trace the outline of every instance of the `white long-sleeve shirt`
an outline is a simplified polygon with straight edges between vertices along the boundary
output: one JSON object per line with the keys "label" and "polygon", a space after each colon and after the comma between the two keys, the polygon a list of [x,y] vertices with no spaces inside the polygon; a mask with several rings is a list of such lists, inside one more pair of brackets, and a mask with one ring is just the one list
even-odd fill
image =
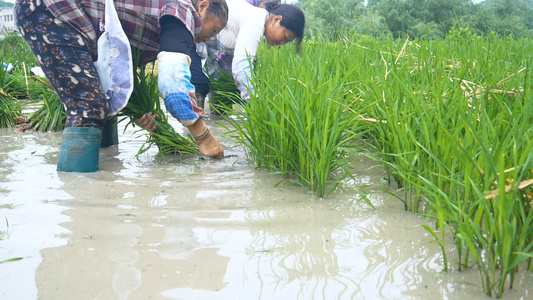
{"label": "white long-sleeve shirt", "polygon": [[249,99],[248,88],[253,89],[250,83],[251,75],[251,67],[249,63],[247,55],[251,56],[252,61],[254,59],[261,40],[264,34],[266,20],[268,16],[268,12],[265,9],[252,6],[244,0],[226,0],[229,11],[228,21],[226,26],[218,35],[219,50],[233,56],[232,68],[232,72],[235,82],[241,93],[242,99]]}

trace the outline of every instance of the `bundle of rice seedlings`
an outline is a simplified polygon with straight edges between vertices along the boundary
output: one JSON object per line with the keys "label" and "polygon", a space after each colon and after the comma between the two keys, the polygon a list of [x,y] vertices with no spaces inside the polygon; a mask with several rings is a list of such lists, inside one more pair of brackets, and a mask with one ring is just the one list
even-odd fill
{"label": "bundle of rice seedlings", "polygon": [[0,128],[4,128],[11,127],[15,126],[17,118],[22,115],[20,105],[10,96],[6,94],[0,90]]}
{"label": "bundle of rice seedlings", "polygon": [[209,99],[211,113],[218,115],[226,115],[232,109],[232,105],[236,103],[242,103],[240,96],[240,92],[236,86],[232,74],[229,73],[221,69],[218,69],[213,76],[210,76],[211,93],[210,100]]}
{"label": "bundle of rice seedlings", "polygon": [[[57,96],[52,100],[55,94],[51,86],[47,82],[45,78],[41,79],[31,75],[29,69],[33,66],[37,66],[37,62],[28,45],[19,35],[9,34],[1,42],[0,61],[9,68],[0,68],[0,92],[4,98],[2,103],[3,111],[2,115],[4,120],[2,123],[7,126],[19,125],[19,130],[25,130],[35,126],[40,130],[61,130],[64,125],[60,124],[57,129],[57,119],[64,120],[64,112]],[[25,116],[22,116],[22,110],[29,108],[43,99],[45,102],[42,109],[31,116],[38,118],[33,121],[27,120]],[[57,111],[50,109],[57,106]]]}
{"label": "bundle of rice seedlings", "polygon": [[35,130],[44,131],[61,131],[64,129],[66,121],[66,114],[64,108],[57,95],[53,90],[43,91],[42,97],[43,99],[43,105],[36,111],[31,115],[29,119],[30,127]]}
{"label": "bundle of rice seedlings", "polygon": [[[6,70],[1,63],[0,68],[0,127],[11,127],[15,125],[17,117],[21,117],[21,108],[19,104],[16,100],[11,94],[6,91],[10,85],[12,76],[8,74]],[[2,60],[0,56],[0,61]]]}
{"label": "bundle of rice seedlings", "polygon": [[[155,121],[158,128],[156,132],[150,132],[148,139],[142,146],[137,155],[139,155],[147,151],[151,146],[155,145],[159,148],[158,156],[164,156],[170,154],[194,154],[198,153],[198,148],[192,137],[186,138],[177,133],[169,122],[164,111],[161,108],[160,101],[160,97],[157,85],[157,76],[154,75],[155,64],[147,65],[140,65],[135,62],[137,72],[134,72],[134,89],[126,107],[119,113],[119,116],[127,117],[121,120],[129,119],[129,123],[126,126],[130,125],[135,126],[134,122],[145,114],[151,112],[156,116]],[[150,72],[147,72],[147,68],[150,68]]]}

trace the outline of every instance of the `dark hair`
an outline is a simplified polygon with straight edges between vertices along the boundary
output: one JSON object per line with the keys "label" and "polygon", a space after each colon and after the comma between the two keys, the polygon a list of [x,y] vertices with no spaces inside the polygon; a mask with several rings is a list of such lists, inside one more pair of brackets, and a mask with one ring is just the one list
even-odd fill
{"label": "dark hair", "polygon": [[276,5],[280,4],[280,0],[258,0],[258,4],[264,3],[265,7],[265,9],[270,5],[272,7]]}
{"label": "dark hair", "polygon": [[282,21],[281,19],[280,25],[286,28],[295,34],[297,42],[297,48],[299,52],[301,44],[303,39],[305,24],[305,16],[302,10],[298,6],[290,4],[277,4],[280,2],[272,1],[265,3],[265,9],[270,13],[274,15],[278,15],[282,16]]}
{"label": "dark hair", "polygon": [[[225,21],[225,23],[227,23],[229,11],[227,4],[225,0],[208,0],[209,2],[209,6],[207,9],[207,14],[214,16],[221,20]],[[197,2],[203,1],[201,0],[197,0]]]}

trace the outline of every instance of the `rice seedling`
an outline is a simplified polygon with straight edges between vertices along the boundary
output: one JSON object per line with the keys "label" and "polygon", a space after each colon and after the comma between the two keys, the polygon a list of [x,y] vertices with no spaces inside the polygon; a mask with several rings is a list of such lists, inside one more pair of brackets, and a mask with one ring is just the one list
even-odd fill
{"label": "rice seedling", "polygon": [[28,66],[37,66],[38,63],[29,46],[19,34],[13,33],[11,34],[7,34],[4,38],[0,40],[0,44],[2,45],[2,51],[3,57],[8,58],[6,61],[12,62],[14,70],[22,69],[22,61]]}
{"label": "rice seedling", "polygon": [[[443,250],[444,270],[448,269],[447,243],[452,243],[456,246],[460,269],[475,267],[479,272],[486,295],[501,297],[506,286],[512,287],[518,270],[533,271],[533,213],[531,207],[533,199],[533,111],[531,69],[533,59],[527,50],[533,47],[532,40],[475,36],[437,41],[415,40],[376,40],[355,36],[340,42],[315,42],[309,44],[301,56],[290,55],[288,48],[260,49],[266,58],[257,69],[253,84],[258,96],[252,98],[239,119],[228,119],[234,129],[230,132],[245,148],[248,155],[257,167],[269,169],[298,179],[300,183],[318,195],[328,195],[335,187],[338,170],[349,164],[349,148],[361,140],[372,146],[373,152],[367,154],[382,164],[390,177],[397,181],[406,209],[427,216],[436,226],[422,225],[435,239]],[[329,180],[329,190],[322,187]]]}
{"label": "rice seedling", "polygon": [[[345,168],[358,136],[353,130],[356,126],[357,119],[350,114],[346,114],[347,102],[354,100],[347,96],[343,87],[345,83],[338,72],[331,73],[331,68],[340,70],[342,66],[321,61],[317,57],[324,57],[316,54],[318,47],[292,61],[280,62],[285,52],[277,49],[270,49],[266,55],[269,59],[261,62],[261,66],[256,69],[257,78],[254,87],[256,93],[244,108],[244,115],[227,119],[234,128],[231,134],[247,149],[249,158],[260,168],[272,170],[289,178],[294,178],[314,194],[320,197],[325,197],[335,190],[341,180],[350,175]],[[311,73],[307,66],[316,66]]]}
{"label": "rice seedling", "polygon": [[226,115],[232,108],[233,104],[242,104],[242,101],[240,99],[240,92],[236,86],[232,74],[229,73],[219,68],[210,78],[211,92],[209,103],[211,112],[217,115]]}
{"label": "rice seedling", "polygon": [[[146,142],[139,151],[138,155],[144,153],[154,145],[158,147],[158,156],[164,156],[170,154],[194,154],[198,153],[198,148],[192,137],[186,138],[177,133],[169,122],[165,113],[162,109],[160,103],[160,98],[157,83],[157,76],[154,74],[155,64],[147,65],[141,65],[134,63],[137,71],[134,74],[134,89],[126,107],[118,115],[124,117],[121,121],[129,119],[128,125],[136,126],[134,122],[146,113],[151,112],[156,116],[154,121],[158,127],[157,131],[150,133]],[[138,63],[140,55],[134,60]]]}
{"label": "rice seedling", "polygon": [[7,65],[11,66],[11,70],[0,77],[2,84],[2,88],[4,92],[19,100],[25,100],[36,101],[41,99],[42,90],[48,88],[42,81],[33,76],[29,70],[33,67],[38,66],[36,59],[28,45],[21,36],[14,34],[10,34],[0,41],[2,48],[0,55],[1,60]]}
{"label": "rice seedling", "polygon": [[[11,113],[10,122],[3,124],[6,126],[12,126],[16,124],[16,120],[23,120],[23,122],[29,122],[34,129],[46,131],[51,130],[61,130],[64,126],[62,121],[65,117],[63,108],[53,90],[44,78],[40,78],[31,75],[30,68],[37,65],[37,62],[29,47],[22,37],[11,33],[1,40],[2,48],[0,55],[1,60],[7,65],[12,66],[8,73],[5,69],[0,70],[0,92],[2,99],[3,117],[7,116]],[[30,120],[26,120],[22,113],[22,109],[26,109],[30,105],[35,106],[44,99],[43,106],[31,115]]]}
{"label": "rice seedling", "polygon": [[[383,68],[376,68],[375,82],[367,82],[367,95],[375,104],[367,113],[373,118],[386,121],[377,123],[373,142],[380,155],[372,155],[385,165],[405,191],[406,208],[418,212],[420,202],[427,206],[422,213],[436,221],[436,229],[424,226],[437,240],[443,249],[449,231],[454,238],[462,268],[468,267],[473,263],[479,270],[485,294],[501,297],[506,281],[512,287],[514,276],[522,262],[530,260],[533,224],[530,213],[531,201],[530,187],[533,167],[531,163],[532,130],[531,75],[524,71],[531,62],[531,57],[524,57],[524,49],[531,47],[531,41],[499,40],[491,36],[486,40],[475,38],[459,41],[464,44],[458,48],[456,41],[443,41],[431,43],[422,40],[412,49],[393,51],[397,55],[382,55]],[[492,195],[493,200],[487,202],[487,194]],[[516,48],[512,52],[505,44]],[[446,269],[448,261],[444,254]],[[390,48],[400,46],[389,44]]]}
{"label": "rice seedling", "polygon": [[13,127],[16,123],[17,118],[21,116],[21,108],[12,98],[7,95],[0,95],[0,128]]}
{"label": "rice seedling", "polygon": [[16,101],[16,98],[11,95],[11,88],[13,85],[15,77],[13,75],[9,74],[7,68],[3,67],[5,61],[4,54],[5,48],[5,44],[2,44],[2,53],[0,53],[0,62],[3,64],[0,64],[0,127],[13,127],[16,123],[16,119],[22,115],[22,110],[20,106]]}
{"label": "rice seedling", "polygon": [[0,67],[0,127],[13,127],[16,123],[17,118],[22,117],[22,108],[20,104],[14,96],[6,91],[6,88],[8,91],[11,84],[13,76],[7,73],[4,69]]}
{"label": "rice seedling", "polygon": [[51,131],[61,131],[64,129],[66,121],[66,114],[64,108],[57,95],[53,90],[43,91],[42,97],[43,101],[42,106],[30,115],[29,119],[30,127],[35,130],[44,131],[42,132]]}

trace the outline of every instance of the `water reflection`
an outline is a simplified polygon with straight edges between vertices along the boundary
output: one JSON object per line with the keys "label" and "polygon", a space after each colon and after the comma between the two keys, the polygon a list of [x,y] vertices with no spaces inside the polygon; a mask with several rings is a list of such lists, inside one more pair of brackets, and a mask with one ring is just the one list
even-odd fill
{"label": "water reflection", "polygon": [[59,174],[54,171],[60,135],[40,139],[38,135],[22,138],[9,133],[10,145],[0,145],[2,165],[0,188],[0,234],[6,235],[7,229],[2,223],[4,214],[10,220],[9,238],[0,241],[0,258],[24,255],[23,261],[0,264],[0,298],[29,299],[69,299],[73,297],[97,299],[137,299],[160,298],[183,299],[448,299],[464,297],[483,299],[476,273],[438,275],[442,265],[439,249],[421,228],[409,230],[411,226],[424,221],[404,211],[401,203],[380,190],[382,171],[366,171],[368,165],[362,165],[363,178],[345,184],[359,185],[374,184],[368,191],[370,199],[378,209],[374,211],[360,201],[358,194],[348,188],[321,202],[301,188],[288,185],[277,185],[279,178],[248,165],[239,149],[227,147],[230,158],[218,161],[173,157],[157,166],[153,157],[134,158],[139,146],[135,140],[102,150],[101,172],[90,174]]}
{"label": "water reflection", "polygon": [[345,216],[331,214],[331,210],[316,200],[308,199],[307,203],[298,205],[260,211],[247,213],[246,220],[251,225],[252,243],[246,248],[250,258],[247,264],[252,269],[254,265],[260,271],[257,278],[266,288],[259,291],[258,297],[273,297],[278,293],[287,294],[294,299],[311,299],[315,298],[324,299],[336,299],[344,294],[351,287],[357,287],[357,282],[339,272],[340,268],[335,250],[339,246],[334,232],[346,222]]}
{"label": "water reflection", "polygon": [[[423,293],[423,275],[438,271],[439,253],[435,247],[422,245],[419,238],[406,244],[396,239],[399,233],[403,237],[413,215],[401,215],[399,220],[387,220],[364,204],[353,204],[358,197],[354,195],[336,198],[337,208],[333,208],[332,202],[319,200],[294,187],[265,188],[276,184],[266,172],[234,172],[226,171],[212,174],[224,174],[224,181],[217,186],[217,180],[210,177],[197,177],[196,181],[209,182],[209,189],[205,188],[200,192],[188,194],[179,193],[170,188],[166,190],[168,205],[173,211],[184,207],[194,210],[167,213],[175,221],[166,223],[166,235],[174,238],[167,238],[160,248],[160,253],[167,252],[167,256],[187,260],[199,249],[210,247],[219,247],[218,254],[229,258],[224,279],[225,287],[216,294],[217,299],[234,299],[242,296],[248,299],[350,299],[354,298],[385,299],[405,297],[407,292]],[[203,287],[196,290],[191,287],[179,285],[162,293],[167,297],[181,299],[193,293],[196,299],[207,299],[215,296],[210,289]],[[385,193],[369,195],[375,205],[383,204]],[[233,181],[241,189],[229,190],[224,186]],[[195,179],[188,179],[187,184],[195,186]],[[176,230],[169,230],[170,224],[177,224]],[[420,237],[424,232],[418,231],[411,234]],[[194,202],[187,202],[188,198],[194,198]]]}
{"label": "water reflection", "polygon": [[129,295],[141,285],[141,272],[135,265],[139,259],[139,251],[132,249],[138,242],[137,237],[142,236],[142,229],[138,224],[127,223],[116,225],[112,228],[112,234],[115,238],[110,241],[109,250],[109,259],[116,264],[118,269],[113,276],[112,283],[113,289],[118,295],[120,299],[127,299]]}
{"label": "water reflection", "polygon": [[0,148],[0,159],[2,168],[0,175],[0,262],[6,260],[14,258],[22,258],[22,260],[4,263],[0,263],[0,298],[9,299],[31,299],[37,297],[37,287],[34,278],[35,271],[43,259],[40,253],[41,249],[65,245],[69,234],[68,230],[57,224],[68,221],[68,217],[62,214],[68,208],[50,203],[59,199],[70,199],[69,195],[61,191],[61,183],[56,175],[55,168],[47,164],[57,153],[57,149],[54,144],[54,134],[42,134],[28,135],[16,133],[13,129],[0,129],[2,141]]}

